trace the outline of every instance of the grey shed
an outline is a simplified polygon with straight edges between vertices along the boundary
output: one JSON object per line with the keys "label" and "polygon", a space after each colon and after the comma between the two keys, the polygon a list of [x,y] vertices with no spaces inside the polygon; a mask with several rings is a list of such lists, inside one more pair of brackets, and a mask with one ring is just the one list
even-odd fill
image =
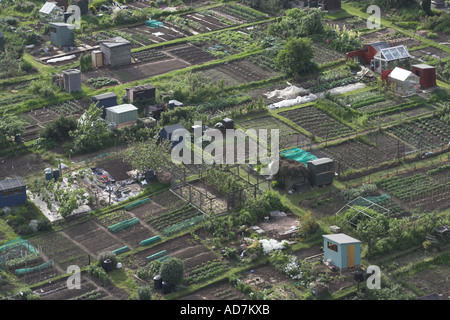
{"label": "grey shed", "polygon": [[328,185],[332,183],[335,175],[334,165],[334,161],[329,158],[321,158],[313,160],[307,162],[307,166],[309,171],[309,179],[312,186],[319,186]]}
{"label": "grey shed", "polygon": [[79,70],[73,69],[63,70],[64,83],[64,87],[65,91],[69,93],[76,92],[80,92],[82,91],[81,82],[81,73]]}
{"label": "grey shed", "polygon": [[117,66],[126,65],[131,63],[131,43],[127,40],[121,37],[116,37],[110,39],[102,40],[100,43],[100,49],[103,54],[103,59],[104,65]]}
{"label": "grey shed", "polygon": [[59,47],[68,46],[72,46],[75,44],[74,35],[74,25],[70,24],[62,23],[50,23],[50,32],[51,44]]}

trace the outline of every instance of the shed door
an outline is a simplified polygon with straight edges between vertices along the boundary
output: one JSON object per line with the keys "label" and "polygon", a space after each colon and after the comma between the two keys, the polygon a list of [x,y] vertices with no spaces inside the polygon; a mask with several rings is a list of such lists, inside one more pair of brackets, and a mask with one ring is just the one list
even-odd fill
{"label": "shed door", "polygon": [[355,264],[355,248],[353,244],[347,246],[347,267],[353,267]]}

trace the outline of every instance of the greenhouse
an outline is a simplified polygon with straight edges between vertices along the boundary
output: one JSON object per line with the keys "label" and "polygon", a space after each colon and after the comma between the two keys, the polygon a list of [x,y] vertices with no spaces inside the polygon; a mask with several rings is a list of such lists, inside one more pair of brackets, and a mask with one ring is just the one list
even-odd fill
{"label": "greenhouse", "polygon": [[374,57],[374,71],[381,74],[381,72],[386,70],[391,69],[393,63],[403,62],[411,58],[408,51],[404,45],[394,47],[384,48],[377,52]]}

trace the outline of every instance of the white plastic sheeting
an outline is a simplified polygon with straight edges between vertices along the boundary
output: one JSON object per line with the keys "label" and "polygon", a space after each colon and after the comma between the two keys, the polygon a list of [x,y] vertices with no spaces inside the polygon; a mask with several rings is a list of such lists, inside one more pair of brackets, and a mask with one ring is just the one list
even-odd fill
{"label": "white plastic sheeting", "polygon": [[297,87],[289,83],[288,82],[289,86],[282,90],[275,90],[271,92],[264,94],[268,99],[276,98],[285,99],[293,99],[299,96],[304,96],[310,94],[310,91],[306,89]]}
{"label": "white plastic sheeting", "polygon": [[299,96],[294,99],[288,99],[272,104],[268,106],[268,109],[272,109],[270,110],[288,107],[302,104],[317,100],[318,97],[316,95],[309,93],[311,94],[309,94],[305,96]]}

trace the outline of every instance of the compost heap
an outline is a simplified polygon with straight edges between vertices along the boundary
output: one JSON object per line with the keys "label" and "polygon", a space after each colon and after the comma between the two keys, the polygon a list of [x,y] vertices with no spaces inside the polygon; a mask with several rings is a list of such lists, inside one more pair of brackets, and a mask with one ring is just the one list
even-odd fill
{"label": "compost heap", "polygon": [[289,83],[288,82],[289,86],[282,90],[275,90],[271,92],[266,93],[265,96],[269,99],[275,99],[273,98],[284,99],[276,103],[271,104],[267,107],[270,109],[275,109],[287,107],[305,103],[316,100],[318,96],[311,94],[309,90],[302,88],[297,87]]}

